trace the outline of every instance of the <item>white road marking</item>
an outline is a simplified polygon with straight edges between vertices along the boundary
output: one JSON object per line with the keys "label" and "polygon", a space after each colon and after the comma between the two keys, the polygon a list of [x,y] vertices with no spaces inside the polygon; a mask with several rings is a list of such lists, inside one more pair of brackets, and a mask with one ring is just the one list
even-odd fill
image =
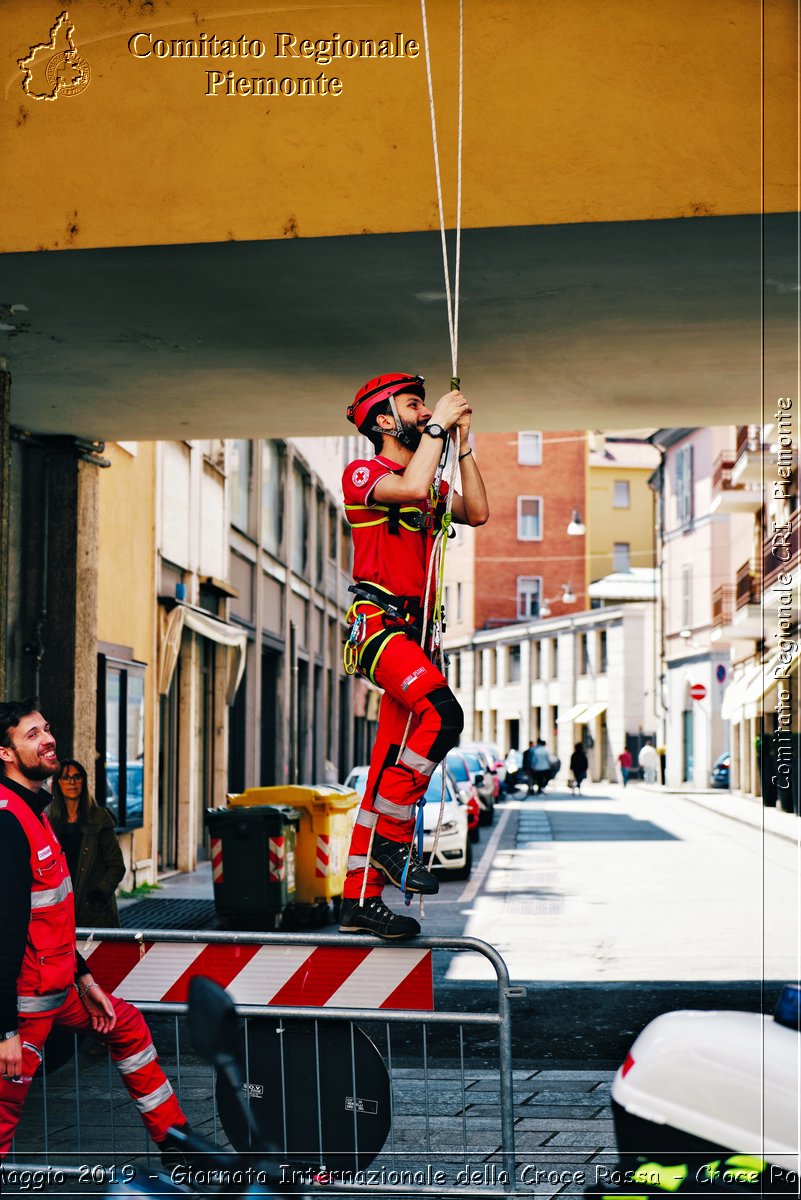
{"label": "white road marking", "polygon": [[483,854],[477,869],[471,873],[471,877],[459,898],[459,903],[466,903],[472,901],[481,887],[491,867],[495,851],[504,831],[513,810],[509,808],[503,808],[499,822],[495,828]]}

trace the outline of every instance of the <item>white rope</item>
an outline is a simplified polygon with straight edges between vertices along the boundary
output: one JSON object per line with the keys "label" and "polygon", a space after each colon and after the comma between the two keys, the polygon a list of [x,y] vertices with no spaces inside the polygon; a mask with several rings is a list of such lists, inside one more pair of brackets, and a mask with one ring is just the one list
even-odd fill
{"label": "white rope", "polygon": [[446,296],[448,323],[451,351],[452,373],[454,377],[458,376],[458,345],[461,243],[462,157],[463,100],[463,0],[459,0],[459,56],[458,81],[457,179],[456,234],[454,285],[452,290],[445,226],[445,221],[431,65],[426,6],[426,0],[421,0],[421,11],[427,82],[429,97],[434,163]]}

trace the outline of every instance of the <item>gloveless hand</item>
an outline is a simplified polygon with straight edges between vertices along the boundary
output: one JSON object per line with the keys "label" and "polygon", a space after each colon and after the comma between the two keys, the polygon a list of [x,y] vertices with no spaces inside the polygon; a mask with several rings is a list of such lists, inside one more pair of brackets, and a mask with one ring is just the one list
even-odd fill
{"label": "gloveless hand", "polygon": [[0,1043],[0,1076],[12,1077],[22,1075],[22,1049],[20,1035],[16,1035]]}
{"label": "gloveless hand", "polygon": [[90,977],[82,977],[79,981],[79,989],[81,993],[81,1000],[91,1020],[92,1026],[95,1031],[101,1033],[111,1032],[116,1023],[116,1014],[110,999]]}
{"label": "gloveless hand", "polygon": [[439,424],[445,429],[451,429],[465,417],[469,417],[471,410],[467,401],[460,391],[454,391],[440,398],[433,411],[430,423]]}

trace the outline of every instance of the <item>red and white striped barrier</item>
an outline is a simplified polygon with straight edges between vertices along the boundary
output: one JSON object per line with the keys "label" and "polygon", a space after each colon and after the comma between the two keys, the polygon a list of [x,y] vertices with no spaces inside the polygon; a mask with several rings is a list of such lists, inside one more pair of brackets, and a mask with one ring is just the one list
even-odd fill
{"label": "red and white striped barrier", "polygon": [[282,836],[269,839],[268,844],[269,866],[269,882],[285,882],[287,875],[285,845],[286,839]]}
{"label": "red and white striped barrier", "polygon": [[95,978],[105,990],[133,1002],[184,1002],[187,998],[190,978],[197,975],[208,976],[227,989],[237,1004],[254,1005],[433,1010],[433,976],[431,950],[407,948],[363,948],[334,946],[262,945],[223,943],[145,942],[104,941],[100,939],[88,943],[82,950]]}
{"label": "red and white striped barrier", "polygon": [[213,883],[218,884],[222,884],[224,879],[223,872],[222,841],[220,838],[210,837],[210,849],[212,868]]}
{"label": "red and white striped barrier", "polygon": [[328,835],[318,835],[316,839],[316,851],[315,874],[318,877],[326,877],[330,872],[329,851],[330,839]]}

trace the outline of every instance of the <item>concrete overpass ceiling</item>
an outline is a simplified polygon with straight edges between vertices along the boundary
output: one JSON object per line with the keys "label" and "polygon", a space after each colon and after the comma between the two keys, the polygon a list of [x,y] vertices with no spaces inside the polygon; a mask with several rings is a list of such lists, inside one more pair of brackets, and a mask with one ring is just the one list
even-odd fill
{"label": "concrete overpass ceiling", "polygon": [[[0,348],[13,370],[13,421],[24,428],[107,439],[340,433],[343,406],[364,378],[387,367],[423,370],[437,393],[450,377],[424,58],[276,58],[278,31],[316,42],[327,39],[422,41],[418,0],[384,0],[254,8],[235,0],[72,0],[55,49],[46,40],[60,9],[48,0],[6,0],[0,7],[4,205],[0,242]],[[765,394],[786,392],[794,376],[796,259],[797,155],[796,120],[796,0],[604,0],[482,0],[465,6],[464,245],[460,374],[481,408],[480,429],[661,426],[755,420],[764,376]],[[428,0],[447,223],[455,223],[456,0]],[[256,95],[253,78],[314,76],[340,76],[341,95]],[[172,49],[244,38],[263,42],[263,56],[201,57]],[[221,68],[246,81],[243,90],[209,89],[209,71]],[[764,271],[761,262],[760,210],[766,212]],[[759,313],[765,281],[765,355]]]}
{"label": "concrete overpass ceiling", "polygon": [[[335,434],[344,431],[343,408],[364,379],[387,368],[424,372],[434,393],[446,390],[450,364],[438,236],[430,233],[9,254],[0,262],[3,300],[23,308],[4,315],[1,348],[13,372],[12,422],[40,433],[71,433],[103,440]],[[797,280],[795,274],[796,220],[788,214],[765,218],[765,262],[761,261],[762,221],[752,216],[474,230],[464,233],[460,369],[465,390],[476,398],[480,430],[580,427],[599,428],[740,423],[758,420],[763,369],[768,396],[785,390],[795,371]],[[764,282],[767,341],[764,359],[760,331]]]}

